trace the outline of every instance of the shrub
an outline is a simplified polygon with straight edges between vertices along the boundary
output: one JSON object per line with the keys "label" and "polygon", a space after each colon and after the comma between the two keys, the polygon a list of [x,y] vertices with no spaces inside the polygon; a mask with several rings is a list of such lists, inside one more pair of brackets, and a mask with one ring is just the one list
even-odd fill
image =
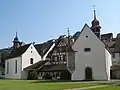
{"label": "shrub", "polygon": [[27,79],[30,80],[37,80],[38,78],[37,71],[36,71],[32,70],[34,71],[30,71],[29,70]]}

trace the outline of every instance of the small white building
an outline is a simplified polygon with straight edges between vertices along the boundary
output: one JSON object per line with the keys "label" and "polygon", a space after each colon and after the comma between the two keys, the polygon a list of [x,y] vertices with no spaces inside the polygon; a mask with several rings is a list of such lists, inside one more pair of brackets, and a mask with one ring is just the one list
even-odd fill
{"label": "small white building", "polygon": [[33,44],[29,44],[22,46],[12,51],[12,52],[6,60],[5,63],[5,78],[18,79],[27,79],[28,72],[23,70],[25,68],[41,60],[41,57],[37,51]]}
{"label": "small white building", "polygon": [[82,30],[80,34],[74,43],[72,47],[72,48],[75,52],[75,69],[73,73],[72,74],[72,80],[110,80],[110,67],[112,64],[111,55],[108,49],[107,49],[105,44],[100,40],[98,36],[100,34],[95,34],[98,32],[93,32],[93,29],[92,31],[86,23]]}

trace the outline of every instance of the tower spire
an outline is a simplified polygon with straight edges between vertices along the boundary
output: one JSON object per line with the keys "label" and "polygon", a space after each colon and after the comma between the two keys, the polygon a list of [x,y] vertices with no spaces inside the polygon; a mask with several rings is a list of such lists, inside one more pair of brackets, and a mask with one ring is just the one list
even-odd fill
{"label": "tower spire", "polygon": [[101,28],[99,24],[99,22],[96,17],[96,14],[95,5],[93,5],[94,18],[92,22],[91,21],[92,26],[91,27],[92,31],[96,34],[96,36],[100,38],[100,28]]}
{"label": "tower spire", "polygon": [[14,39],[13,42],[13,48],[15,49],[19,47],[20,45],[20,44],[17,34],[18,36],[17,31]]}
{"label": "tower spire", "polygon": [[94,17],[94,18],[91,24],[92,24],[92,28],[93,27],[99,26],[99,22],[96,17],[96,14],[95,5],[93,5]]}
{"label": "tower spire", "polygon": [[17,36],[17,31],[16,33],[16,38]]}
{"label": "tower spire", "polygon": [[96,20],[96,14],[95,5],[93,5],[94,16],[94,20]]}

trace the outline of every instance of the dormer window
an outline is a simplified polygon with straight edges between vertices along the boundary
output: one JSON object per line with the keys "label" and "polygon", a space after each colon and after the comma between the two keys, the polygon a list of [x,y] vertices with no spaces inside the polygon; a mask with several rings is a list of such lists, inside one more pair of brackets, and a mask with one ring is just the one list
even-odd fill
{"label": "dormer window", "polygon": [[84,51],[86,52],[90,52],[91,50],[91,48],[85,48]]}

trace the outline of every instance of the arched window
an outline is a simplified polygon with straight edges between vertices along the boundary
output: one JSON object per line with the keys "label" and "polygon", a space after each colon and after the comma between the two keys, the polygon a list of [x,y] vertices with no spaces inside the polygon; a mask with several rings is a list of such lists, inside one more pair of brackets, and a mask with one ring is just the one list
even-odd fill
{"label": "arched window", "polygon": [[9,72],[9,62],[7,62],[7,75]]}
{"label": "arched window", "polygon": [[15,73],[17,73],[17,60],[15,60]]}
{"label": "arched window", "polygon": [[33,64],[33,58],[30,58],[30,64]]}

